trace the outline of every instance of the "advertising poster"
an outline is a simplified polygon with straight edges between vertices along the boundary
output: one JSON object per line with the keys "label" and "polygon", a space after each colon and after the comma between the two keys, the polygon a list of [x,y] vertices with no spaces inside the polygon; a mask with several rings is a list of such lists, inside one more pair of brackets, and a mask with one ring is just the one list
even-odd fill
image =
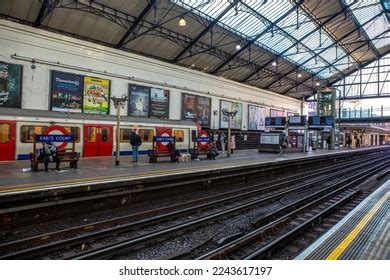
{"label": "advertising poster", "polygon": [[129,116],[149,117],[150,91],[150,87],[143,86],[139,85],[129,85]]}
{"label": "advertising poster", "polygon": [[156,88],[151,88],[150,103],[150,116],[155,118],[164,119],[168,119],[169,117],[169,90],[160,89]]}
{"label": "advertising poster", "polygon": [[197,96],[197,122],[203,127],[210,127],[211,111],[211,98],[204,97],[200,96]]}
{"label": "advertising poster", "polygon": [[0,62],[0,107],[4,107],[21,108],[21,93],[22,71],[22,66],[20,65],[11,64],[3,62]]}
{"label": "advertising poster", "polygon": [[226,116],[221,112],[224,111],[232,111],[232,102],[221,100],[220,103],[220,111],[221,109],[220,116],[220,128],[228,128],[228,116]]}
{"label": "advertising poster", "polygon": [[84,86],[83,109],[83,113],[91,113],[96,114],[105,115],[109,114],[109,107],[110,85],[110,80],[92,77],[84,76]]}
{"label": "advertising poster", "polygon": [[231,128],[234,129],[242,129],[242,103],[238,103],[234,102],[232,104],[232,112],[237,111],[237,113],[234,118],[232,118]]}
{"label": "advertising poster", "polygon": [[197,114],[196,116],[197,108],[197,96],[185,93],[182,93],[182,120],[189,120],[196,121],[197,119]]}
{"label": "advertising poster", "polygon": [[82,113],[82,106],[83,76],[75,74],[55,71],[51,71],[51,84],[50,97],[51,111]]}
{"label": "advertising poster", "polygon": [[270,109],[270,117],[285,117],[284,111],[274,110],[275,109]]}
{"label": "advertising poster", "polygon": [[248,105],[248,129],[251,130],[264,130],[265,128],[265,122],[266,112],[265,108],[252,105]]}

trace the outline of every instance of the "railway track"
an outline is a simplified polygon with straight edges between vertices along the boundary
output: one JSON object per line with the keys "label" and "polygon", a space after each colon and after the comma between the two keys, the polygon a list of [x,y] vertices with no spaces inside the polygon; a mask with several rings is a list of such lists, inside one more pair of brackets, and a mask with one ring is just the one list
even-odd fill
{"label": "railway track", "polygon": [[[210,209],[215,209],[216,202],[209,202],[201,205],[189,207],[181,210],[120,226],[97,231],[82,236],[78,236],[39,246],[33,247],[28,249],[5,255],[1,258],[11,259],[18,258],[30,258],[37,257],[55,252],[54,258],[79,258],[77,259],[111,257],[111,256],[134,248],[139,247],[162,238],[166,238],[179,232],[184,232],[219,219],[223,219],[231,215],[235,215],[252,207],[258,207],[261,203],[265,203],[279,198],[289,193],[292,193],[306,188],[312,187],[322,181],[329,181],[329,177],[315,180],[297,187],[280,191],[283,184],[288,185],[295,181],[295,183],[321,176],[332,170],[331,166],[323,171],[310,173],[306,179],[303,175],[290,176],[290,178],[282,180],[277,180],[269,186],[265,187],[266,184],[259,184],[246,189],[251,189],[244,194],[240,194],[218,200],[219,205],[224,204],[226,209],[221,210],[221,205],[218,211],[210,212]],[[65,236],[71,234],[71,230],[75,233],[98,228],[97,224],[82,227],[61,232],[55,238],[54,234],[32,238],[21,241],[26,246],[34,246],[32,243],[43,240],[60,238]],[[236,206],[232,206],[232,200],[255,195],[256,193],[267,192],[267,196],[245,202],[239,201]],[[352,172],[353,162],[344,165],[344,167],[350,166],[351,169],[344,169],[336,173],[341,176]],[[11,250],[22,244],[14,241],[13,243],[3,245],[0,250],[5,249]],[[97,240],[114,236],[115,241],[108,244]],[[129,236],[123,234],[131,229],[133,230],[138,227],[138,234]],[[199,213],[190,215],[194,217],[192,221],[185,221],[190,213]],[[372,165],[372,163],[365,163],[367,164],[358,166],[358,169]],[[272,189],[280,188],[274,194],[269,194]],[[72,248],[72,250],[65,252],[60,252],[66,248]],[[171,225],[161,224],[167,219]],[[383,161],[383,156],[375,160],[378,162]],[[333,167],[333,168],[338,170],[340,166]],[[158,213],[153,211],[149,215]],[[260,188],[260,190],[255,190],[252,188]],[[176,219],[176,224],[171,224]],[[139,213],[138,218],[143,216]],[[330,190],[329,186],[325,192]],[[153,228],[157,226],[157,230]],[[145,227],[152,228],[151,230]]]}

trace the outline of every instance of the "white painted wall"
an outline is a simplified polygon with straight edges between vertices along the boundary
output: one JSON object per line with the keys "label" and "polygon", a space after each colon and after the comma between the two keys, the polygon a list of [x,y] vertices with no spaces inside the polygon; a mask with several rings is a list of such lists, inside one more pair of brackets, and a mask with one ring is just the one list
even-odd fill
{"label": "white painted wall", "polygon": [[[243,105],[243,129],[247,129],[247,113],[249,103],[260,105],[267,107],[267,116],[270,108],[282,109],[288,111],[300,112],[301,106],[301,101],[276,94],[269,91],[263,90],[197,71],[152,59],[87,42],[4,20],[0,20],[0,61],[24,65],[23,71],[22,108],[48,110],[49,104],[50,70],[56,70],[111,79],[111,95],[120,96],[124,93],[128,94],[128,84],[133,83],[159,87],[171,90],[170,103],[170,119],[180,119],[181,105],[181,93],[185,92],[212,97],[211,126],[219,125],[219,99],[242,101]],[[35,60],[36,69],[31,69],[31,59]],[[26,60],[11,58],[15,54],[19,57],[25,57]],[[115,115],[115,110],[111,104],[110,114]],[[127,111],[127,106],[122,112],[123,116]],[[218,115],[214,116],[213,111],[218,111]]]}

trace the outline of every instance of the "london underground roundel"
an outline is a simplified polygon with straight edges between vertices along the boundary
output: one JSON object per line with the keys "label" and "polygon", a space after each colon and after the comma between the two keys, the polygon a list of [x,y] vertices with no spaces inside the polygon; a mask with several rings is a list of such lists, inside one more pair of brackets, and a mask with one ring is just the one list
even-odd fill
{"label": "london underground roundel", "polygon": [[[47,135],[69,135],[68,131],[63,127],[58,125],[54,125],[45,129],[44,134]],[[68,142],[55,142],[58,149],[58,150],[62,150],[67,146]]]}
{"label": "london underground roundel", "polygon": [[[205,150],[208,149],[208,145],[209,145],[207,141],[203,141],[205,142],[198,142],[198,145],[201,150]],[[204,131],[199,131],[198,137],[203,138],[209,138],[209,136],[208,132]]]}

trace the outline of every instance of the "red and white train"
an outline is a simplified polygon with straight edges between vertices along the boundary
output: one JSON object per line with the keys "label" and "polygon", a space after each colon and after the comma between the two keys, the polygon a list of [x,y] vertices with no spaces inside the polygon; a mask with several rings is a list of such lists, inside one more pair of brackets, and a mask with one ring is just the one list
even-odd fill
{"label": "red and white train", "polygon": [[[71,134],[75,136],[75,149],[82,157],[111,156],[115,154],[116,149],[115,138],[117,126],[116,125],[116,120],[114,116],[103,116],[59,113],[47,111],[12,109],[8,110],[1,109],[0,114],[0,161],[20,159],[28,159],[32,148],[34,134],[44,134],[45,129],[53,125],[59,125],[63,127]],[[176,148],[183,150],[191,147],[191,134],[197,133],[197,126],[190,122],[177,120],[165,120],[141,118],[122,117],[120,132],[120,155],[127,155],[131,153],[131,148],[129,142],[129,137],[132,129],[136,129],[143,142],[140,148],[140,154],[147,153],[148,149],[152,149],[152,144],[153,136],[176,136]],[[68,144],[67,148],[71,148],[71,144]]]}

